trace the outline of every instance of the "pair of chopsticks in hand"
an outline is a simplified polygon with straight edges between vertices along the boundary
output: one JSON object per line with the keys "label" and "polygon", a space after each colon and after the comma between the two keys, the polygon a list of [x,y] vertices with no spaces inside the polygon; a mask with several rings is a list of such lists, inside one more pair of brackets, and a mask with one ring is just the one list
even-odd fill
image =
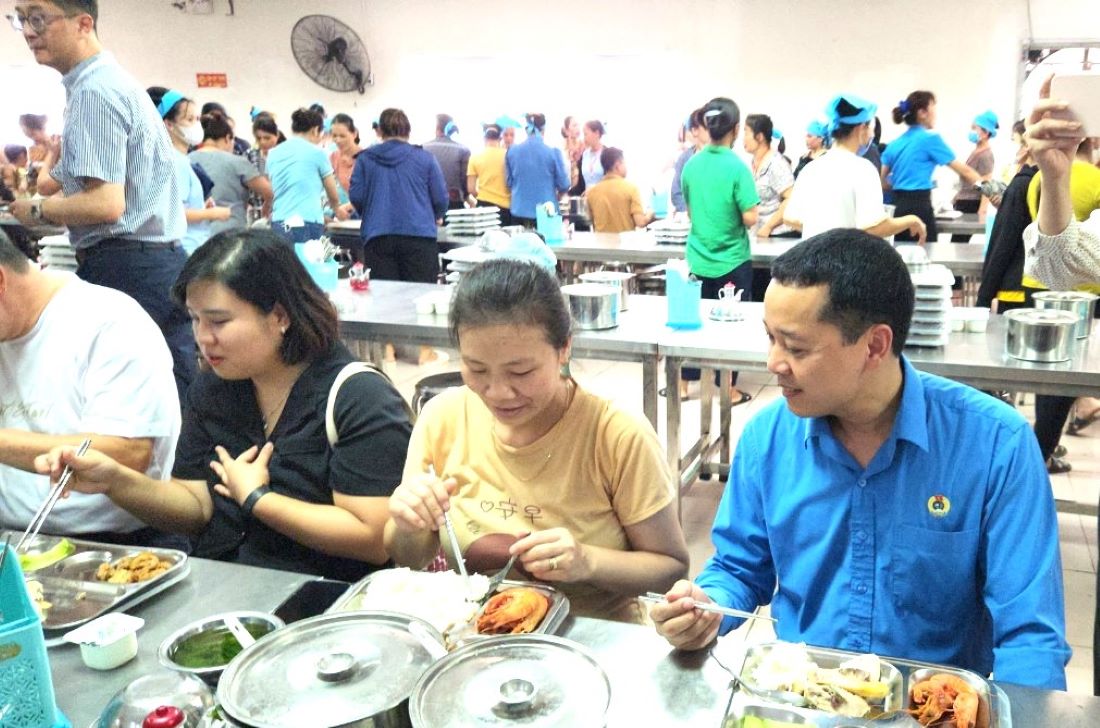
{"label": "pair of chopsticks in hand", "polygon": [[[711,612],[737,618],[766,620],[775,623],[776,619],[769,616],[726,607],[710,602],[694,601],[694,608],[707,612]],[[646,595],[637,597],[640,601],[651,604],[665,604],[669,603],[666,595],[649,591]]]}
{"label": "pair of chopsticks in hand", "polygon": [[[71,466],[66,466],[56,484],[52,486],[44,502],[35,514],[23,535],[17,543],[15,549],[16,554],[26,545],[37,536],[42,526],[60,498],[72,476]],[[81,457],[86,453],[91,444],[91,439],[85,438],[76,452],[76,456]]]}

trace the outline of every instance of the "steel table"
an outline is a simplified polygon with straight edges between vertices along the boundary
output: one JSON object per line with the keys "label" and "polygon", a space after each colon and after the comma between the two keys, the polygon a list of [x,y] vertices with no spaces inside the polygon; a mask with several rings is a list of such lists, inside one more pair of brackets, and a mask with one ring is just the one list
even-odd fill
{"label": "steel table", "polygon": [[[76,728],[87,728],[114,694],[138,677],[161,670],[155,654],[161,641],[186,623],[220,612],[244,609],[270,611],[311,576],[304,575],[192,558],[192,573],[186,581],[132,611],[147,621],[140,633],[138,658],[117,669],[100,673],[82,665],[78,646],[64,645],[49,649],[51,671],[60,706]],[[570,617],[563,626],[563,636],[589,648],[608,675],[612,688],[607,728],[632,728],[636,726],[719,726],[726,705],[729,677],[702,652],[689,653],[673,650],[652,628],[582,617]],[[1100,724],[1100,698],[999,683],[1010,698],[1013,723],[1017,728],[1057,725],[1061,728],[1092,728]],[[739,635],[722,638],[721,650],[737,651],[743,643]]]}
{"label": "steel table", "polygon": [[[666,438],[670,465],[681,474],[681,489],[688,488],[698,474],[727,473],[730,453],[728,386],[721,386],[721,426],[716,438],[710,439],[710,413],[706,406],[713,378],[704,373],[702,378],[705,420],[700,438],[684,457],[680,452],[680,426],[679,387],[681,366],[697,366],[721,371],[766,370],[769,343],[763,327],[763,303],[742,303],[743,320],[738,322],[718,322],[709,320],[705,312],[713,302],[703,301],[702,328],[689,331],[662,330],[658,346],[665,362],[668,403],[666,411]],[[951,333],[948,346],[940,348],[906,347],[905,354],[916,368],[983,389],[1019,391],[1068,396],[1100,396],[1100,337],[1096,334],[1079,342],[1078,352],[1071,361],[1053,364],[1028,362],[1012,358],[1004,353],[1004,319],[993,315],[985,333]],[[718,466],[709,463],[709,455],[719,454]]]}
{"label": "steel table", "polygon": [[[368,342],[367,358],[379,365],[384,361],[383,348],[385,342],[443,346],[451,345],[446,315],[417,314],[413,300],[422,295],[443,289],[432,284],[372,280],[369,292],[355,293],[342,281],[342,289],[336,298],[340,305],[341,335],[346,340]],[[658,338],[660,326],[654,324],[665,320],[665,299],[648,296],[631,296],[629,310],[621,313],[618,328],[599,331],[575,330],[572,347],[573,355],[607,360],[635,362],[642,364],[642,394],[644,414],[656,430],[658,419],[657,408]]]}

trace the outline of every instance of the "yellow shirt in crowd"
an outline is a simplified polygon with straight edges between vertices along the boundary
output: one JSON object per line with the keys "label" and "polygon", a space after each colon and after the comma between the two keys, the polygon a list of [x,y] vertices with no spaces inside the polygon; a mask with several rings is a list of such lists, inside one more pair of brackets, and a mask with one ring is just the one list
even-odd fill
{"label": "yellow shirt in crowd", "polygon": [[504,209],[509,209],[511,202],[510,190],[507,185],[505,162],[506,149],[500,147],[486,147],[480,152],[471,156],[468,165],[467,176],[477,176],[477,199],[496,205]]}
{"label": "yellow shirt in crowd", "polygon": [[[504,445],[495,434],[493,416],[476,394],[464,386],[446,391],[429,401],[419,416],[411,439],[404,476],[408,479],[426,471],[429,463],[441,477],[454,477],[460,485],[452,501],[452,520],[469,570],[493,573],[507,562],[507,547],[521,534],[557,527],[567,528],[579,543],[618,550],[631,549],[624,527],[644,522],[674,501],[673,482],[655,432],[647,422],[578,387],[565,415],[547,434],[530,445],[519,448]],[[644,621],[644,610],[632,596],[612,593],[587,583],[554,583],[570,600],[572,613],[629,621]],[[449,546],[443,546],[453,564]]]}
{"label": "yellow shirt in crowd", "polygon": [[614,233],[631,231],[636,228],[633,216],[644,212],[639,189],[635,184],[614,173],[607,173],[601,181],[586,191],[586,195],[589,214],[596,232]]}
{"label": "yellow shirt in crowd", "polygon": [[[1100,168],[1081,160],[1074,160],[1071,167],[1070,188],[1070,195],[1075,218],[1080,222],[1087,220],[1094,210],[1100,209]],[[1034,174],[1029,186],[1027,196],[1028,206],[1033,220],[1037,217],[1042,180],[1042,172]],[[1045,289],[1043,283],[1025,274],[1022,281],[1024,287],[1036,289]],[[1100,286],[1092,285],[1078,286],[1078,289],[1100,294]]]}

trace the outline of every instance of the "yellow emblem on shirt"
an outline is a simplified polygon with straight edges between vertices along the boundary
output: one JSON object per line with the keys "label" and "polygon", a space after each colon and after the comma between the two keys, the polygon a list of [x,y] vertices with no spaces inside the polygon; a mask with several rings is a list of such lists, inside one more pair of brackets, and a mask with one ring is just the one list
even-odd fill
{"label": "yellow emblem on shirt", "polygon": [[951,508],[951,502],[946,496],[939,494],[929,498],[927,502],[927,507],[930,514],[935,517],[940,518],[945,517],[949,512]]}

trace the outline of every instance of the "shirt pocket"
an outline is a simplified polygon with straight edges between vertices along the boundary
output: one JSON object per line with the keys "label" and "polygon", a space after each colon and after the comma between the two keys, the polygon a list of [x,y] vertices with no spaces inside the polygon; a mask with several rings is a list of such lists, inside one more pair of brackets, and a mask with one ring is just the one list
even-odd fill
{"label": "shirt pocket", "polygon": [[896,532],[891,557],[891,594],[894,605],[902,617],[912,614],[946,627],[973,613],[975,603],[980,597],[980,588],[977,582],[977,552],[981,537],[977,528],[951,532],[928,529],[902,524]]}

